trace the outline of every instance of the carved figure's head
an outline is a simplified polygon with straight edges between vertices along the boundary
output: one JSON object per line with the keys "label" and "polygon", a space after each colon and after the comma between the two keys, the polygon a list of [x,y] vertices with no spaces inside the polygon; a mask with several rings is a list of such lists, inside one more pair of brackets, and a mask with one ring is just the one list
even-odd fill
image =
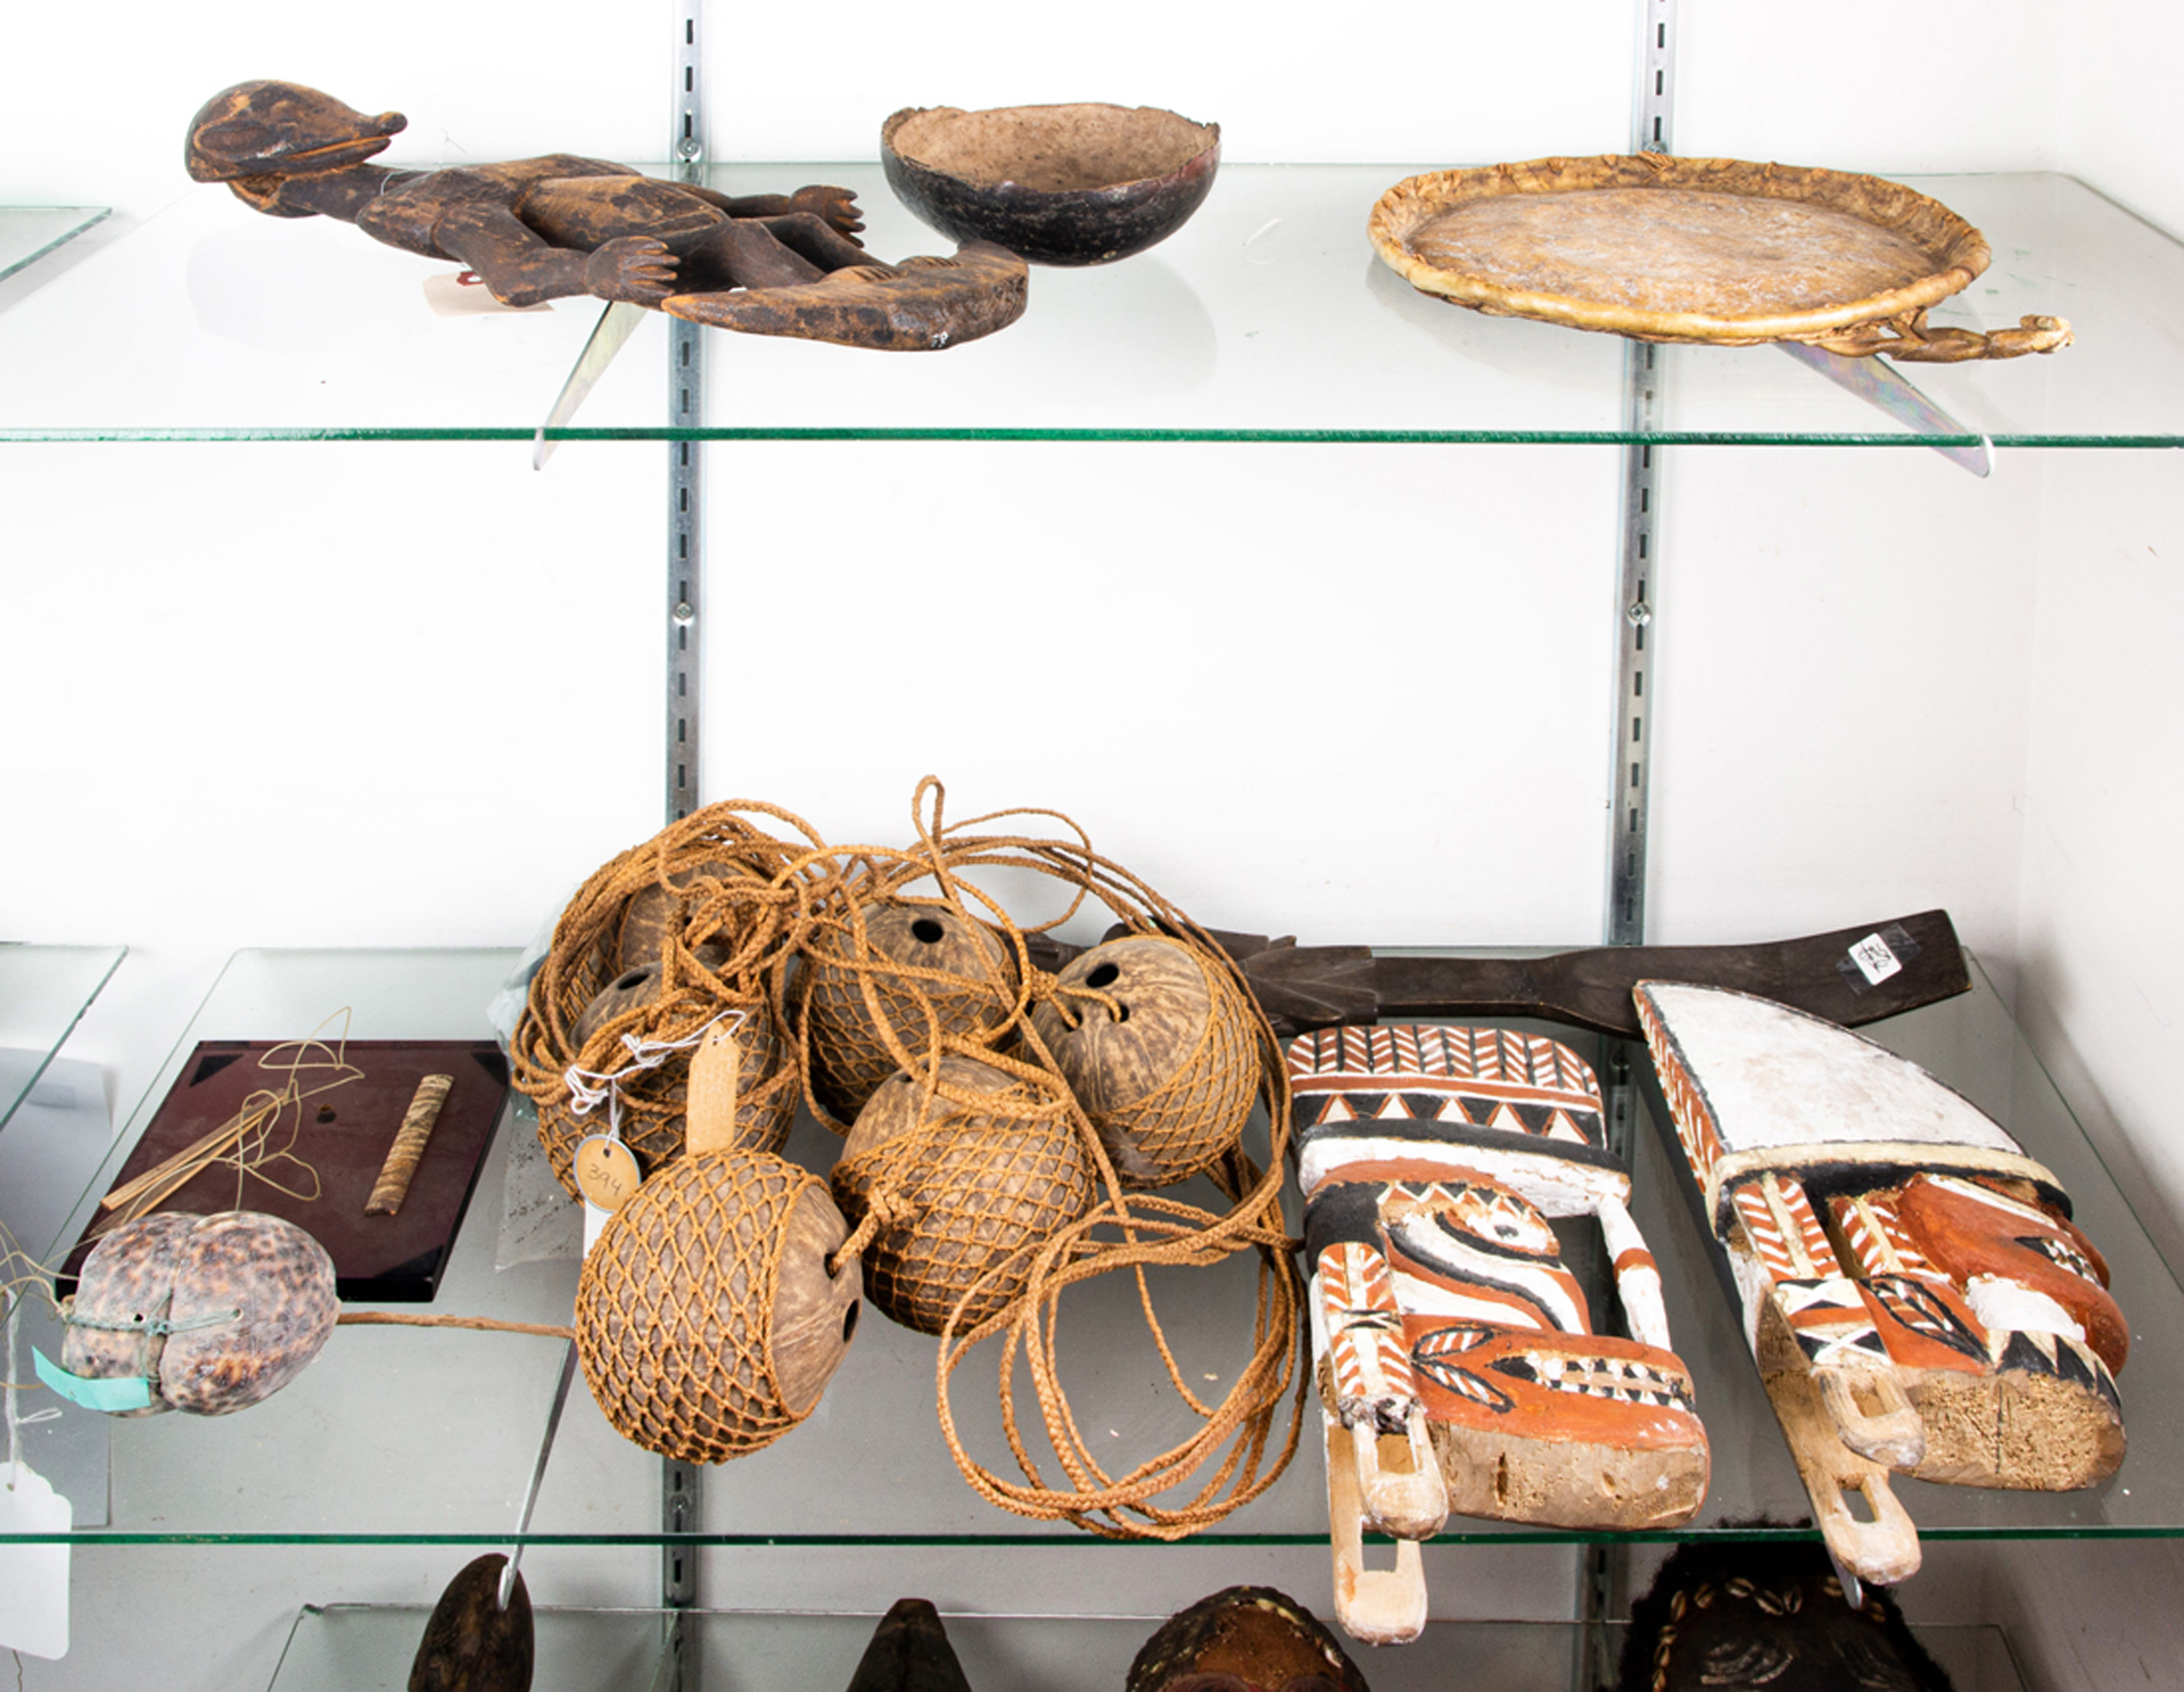
{"label": "carved figure's head", "polygon": [[241,82],[212,97],[192,120],[186,142],[186,165],[193,181],[226,183],[240,199],[270,215],[301,217],[314,215],[311,208],[282,203],[281,190],[292,180],[329,175],[354,166],[384,150],[408,121],[398,111],[367,115],[319,91],[292,83],[262,80]]}
{"label": "carved figure's head", "polygon": [[1955,1281],[1981,1322],[1991,1330],[2075,1332],[2113,1371],[2120,1371],[2128,1355],[2130,1326],[2107,1287],[2108,1267],[2089,1240],[2053,1208],[2010,1197],[1981,1182],[1950,1175],[1922,1174],[1907,1182],[1896,1203],[1903,1224],[1927,1259]]}

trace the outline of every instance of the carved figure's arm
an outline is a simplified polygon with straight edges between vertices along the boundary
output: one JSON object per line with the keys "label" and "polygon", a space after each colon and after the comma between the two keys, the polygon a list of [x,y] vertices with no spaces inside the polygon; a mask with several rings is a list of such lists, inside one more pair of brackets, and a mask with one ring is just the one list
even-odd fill
{"label": "carved figure's arm", "polygon": [[647,237],[620,237],[588,253],[550,245],[504,206],[472,204],[453,207],[434,226],[433,237],[440,250],[476,271],[497,300],[518,308],[559,298],[581,295],[654,304],[671,293],[677,261],[660,241]]}

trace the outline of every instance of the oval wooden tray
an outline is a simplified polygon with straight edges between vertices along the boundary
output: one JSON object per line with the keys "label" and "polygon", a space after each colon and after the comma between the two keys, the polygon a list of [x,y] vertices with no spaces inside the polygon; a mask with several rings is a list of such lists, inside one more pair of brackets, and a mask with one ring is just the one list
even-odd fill
{"label": "oval wooden tray", "polygon": [[1415,176],[1390,189],[1373,207],[1368,230],[1380,258],[1422,291],[1493,315],[1518,316],[1648,340],[1743,345],[1789,338],[1856,355],[1885,351],[1902,360],[1945,361],[2051,351],[2071,340],[2067,322],[2042,316],[1988,334],[1926,327],[1925,310],[1966,286],[1986,267],[1990,252],[1981,233],[1936,200],[1883,179],[1820,169],[1645,154],[1539,160]]}

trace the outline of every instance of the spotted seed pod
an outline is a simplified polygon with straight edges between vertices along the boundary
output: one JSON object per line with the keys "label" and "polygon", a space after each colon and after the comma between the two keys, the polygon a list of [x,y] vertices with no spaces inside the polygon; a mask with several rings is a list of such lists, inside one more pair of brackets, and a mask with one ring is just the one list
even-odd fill
{"label": "spotted seed pod", "polygon": [[151,1415],[170,1408],[202,1416],[226,1415],[259,1402],[287,1383],[315,1357],[333,1328],[339,1309],[333,1264],[317,1240],[292,1223],[264,1213],[231,1211],[208,1216],[162,1212],[120,1226],[103,1237],[83,1265],[77,1291],[64,1309],[64,1368],[90,1379],[144,1376],[151,1382],[153,1404],[127,1415]]}

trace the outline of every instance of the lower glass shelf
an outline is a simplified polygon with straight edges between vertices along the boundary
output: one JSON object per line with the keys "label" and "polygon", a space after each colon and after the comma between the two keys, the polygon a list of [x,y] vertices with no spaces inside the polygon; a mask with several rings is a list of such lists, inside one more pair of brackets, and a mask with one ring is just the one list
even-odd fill
{"label": "lower glass shelf", "polygon": [[[542,1608],[535,1612],[538,1692],[590,1692],[597,1687],[664,1688],[668,1631],[679,1614],[685,1660],[697,1662],[696,1684],[831,1692],[849,1684],[877,1624],[878,1617]],[[1346,1644],[1374,1692],[1438,1692],[1456,1683],[1505,1692],[1566,1692],[1605,1685],[1623,1647],[1624,1626],[1534,1622],[1432,1622],[1414,1647],[1376,1651]],[[1165,1618],[1152,1617],[1093,1617],[948,1616],[944,1624],[969,1685],[979,1692],[1034,1686],[1048,1692],[1117,1692],[1138,1650]],[[268,1692],[402,1692],[426,1621],[426,1605],[307,1605],[292,1628]],[[1914,1634],[1959,1692],[2022,1692],[2024,1683],[2002,1629],[1986,1625],[1914,1628]]]}
{"label": "lower glass shelf", "polygon": [[[77,1508],[75,1538],[88,1543],[432,1543],[491,1549],[506,1544],[537,1454],[562,1352],[556,1340],[499,1333],[343,1327],[293,1383],[239,1416],[113,1420],[78,1410],[32,1431],[47,1441],[74,1429],[97,1449]],[[934,1343],[873,1314],[811,1418],[767,1449],[706,1471],[696,1532],[672,1536],[660,1530],[658,1460],[621,1438],[582,1389],[570,1400],[526,1543],[547,1544],[862,1547],[1101,1545],[1067,1524],[1030,1521],[988,1505],[964,1482],[938,1426]],[[2132,1449],[2117,1476],[2085,1492],[2048,1495],[1901,1483],[1897,1492],[1927,1539],[2184,1534],[2184,1421],[2160,1411],[2184,1393],[2184,1294],[1987,984],[1975,971],[1973,992],[1868,1030],[1968,1093],[2058,1173],[2114,1271],[2114,1293],[2133,1324],[2133,1352],[2120,1380]],[[1635,1130],[1635,1214],[1663,1268],[1670,1321],[1713,1444],[1713,1486],[1697,1517],[1646,1539],[1811,1536],[1805,1496],[1659,1134]],[[238,953],[84,1197],[92,1203],[200,1038],[298,1038],[346,1003],[356,1037],[477,1037],[510,952],[358,952]],[[1064,1302],[1058,1349],[1074,1419],[1111,1473],[1173,1445],[1194,1426],[1145,1335],[1128,1278],[1112,1276],[1072,1289]],[[504,1116],[433,1309],[542,1324],[569,1321],[578,1267],[573,1254],[514,1261],[525,1159],[536,1147],[526,1110]],[[1254,1273],[1241,1256],[1214,1268],[1153,1275],[1152,1296],[1193,1387],[1215,1393],[1249,1354]],[[1296,1460],[1268,1492],[1191,1542],[1202,1546],[1323,1546],[1329,1518],[1316,1414],[1310,1415]],[[1013,1479],[990,1342],[956,1375],[950,1404],[966,1448],[992,1470]],[[1620,1537],[1451,1518],[1439,1544],[1574,1543]],[[807,1120],[800,1124],[789,1155],[823,1170],[837,1142]],[[571,1208],[547,1175],[536,1208],[565,1221]],[[1018,1365],[1018,1413],[1031,1416],[1029,1381]]]}
{"label": "lower glass shelf", "polygon": [[[60,1047],[112,976],[127,949],[115,946],[0,943],[0,1127],[4,1127],[31,1092]],[[15,1184],[0,1165],[0,1191],[11,1191]],[[5,271],[5,245],[0,245],[0,275]]]}

